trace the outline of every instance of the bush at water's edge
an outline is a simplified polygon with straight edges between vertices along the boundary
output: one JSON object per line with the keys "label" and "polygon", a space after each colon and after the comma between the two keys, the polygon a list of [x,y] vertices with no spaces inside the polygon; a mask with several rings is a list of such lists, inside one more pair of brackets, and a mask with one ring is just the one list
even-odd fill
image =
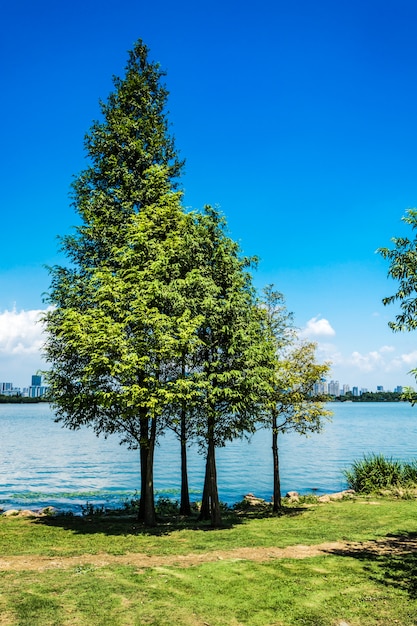
{"label": "bush at water's edge", "polygon": [[409,489],[417,487],[417,460],[410,463],[405,463],[392,459],[388,459],[382,455],[373,454],[371,455],[365,455],[362,460],[358,460],[353,463],[350,469],[344,470],[343,474],[350,488],[359,493],[371,493],[386,489]]}

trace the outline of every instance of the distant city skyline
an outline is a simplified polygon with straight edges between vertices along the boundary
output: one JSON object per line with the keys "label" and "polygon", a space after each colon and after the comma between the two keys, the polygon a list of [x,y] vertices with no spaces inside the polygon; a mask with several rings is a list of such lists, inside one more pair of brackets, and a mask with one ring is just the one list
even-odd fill
{"label": "distant city skyline", "polygon": [[320,394],[336,396],[336,397],[346,395],[351,392],[354,397],[364,393],[371,392],[375,393],[380,392],[389,392],[402,393],[404,386],[400,385],[396,385],[395,387],[384,387],[384,385],[377,385],[376,388],[372,388],[356,385],[351,386],[345,383],[341,384],[338,380],[330,380],[322,381],[314,385],[314,389],[315,393]]}
{"label": "distant city skyline", "polygon": [[[346,383],[341,383],[337,380],[333,379],[328,379],[315,384],[315,391],[318,393],[339,396],[352,392],[354,396],[356,389],[358,394],[365,392],[376,392],[380,391],[395,392],[401,393],[405,385],[386,386],[382,385],[377,385],[373,388],[357,385],[350,385]],[[15,385],[13,381],[4,379],[0,383],[0,394],[6,393],[10,396],[10,392],[23,393],[33,387],[41,387],[43,390],[47,388],[42,384],[43,376],[37,373],[31,376],[31,384],[25,385]],[[42,396],[45,391],[42,391]]]}
{"label": "distant city skyline", "polygon": [[37,397],[44,397],[48,387],[42,384],[43,376],[38,373],[31,375],[31,382],[29,385],[21,387],[15,385],[12,381],[0,382],[0,395],[11,396],[19,395],[19,396],[36,398]]}

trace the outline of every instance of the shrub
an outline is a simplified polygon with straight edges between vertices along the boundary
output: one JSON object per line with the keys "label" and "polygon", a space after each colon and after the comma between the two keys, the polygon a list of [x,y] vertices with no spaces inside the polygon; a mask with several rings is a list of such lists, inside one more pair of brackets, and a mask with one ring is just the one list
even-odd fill
{"label": "shrub", "polygon": [[360,493],[370,493],[380,490],[398,488],[409,488],[417,485],[417,460],[410,463],[403,463],[392,459],[388,459],[382,455],[365,455],[362,460],[356,461],[352,464],[351,468],[343,471],[344,476],[350,488]]}
{"label": "shrub", "polygon": [[373,455],[366,456],[361,460],[354,461],[351,468],[343,471],[346,480],[350,488],[360,493],[370,493],[382,489],[391,488],[402,484],[403,470],[401,462],[386,458],[382,455]]}
{"label": "shrub", "polygon": [[179,505],[178,501],[169,499],[170,498],[159,497],[155,504],[155,509],[157,514],[164,516],[175,516],[179,515]]}
{"label": "shrub", "polygon": [[405,464],[403,470],[403,479],[408,485],[413,484],[413,485],[417,485],[417,460],[415,460],[410,463]]}
{"label": "shrub", "polygon": [[102,505],[95,505],[87,501],[85,505],[81,505],[82,516],[85,517],[100,517],[104,515],[105,515],[106,511],[105,507]]}

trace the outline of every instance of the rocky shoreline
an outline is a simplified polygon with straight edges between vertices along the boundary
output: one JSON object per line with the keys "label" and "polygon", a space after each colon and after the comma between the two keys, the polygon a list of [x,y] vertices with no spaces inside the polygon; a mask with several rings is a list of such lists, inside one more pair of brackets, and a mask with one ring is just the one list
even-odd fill
{"label": "rocky shoreline", "polygon": [[[48,506],[37,510],[23,509],[10,509],[4,510],[0,508],[0,516],[11,517],[21,517],[32,518],[52,516],[58,515],[63,512],[51,506]],[[312,495],[307,496],[316,502],[321,503],[327,503],[353,497],[356,493],[353,489],[348,489],[343,491],[317,496]],[[243,501],[248,506],[259,506],[266,507],[272,504],[261,498],[256,497],[253,493],[249,493],[244,496]],[[288,491],[283,499],[289,504],[299,503],[305,496],[296,491]]]}

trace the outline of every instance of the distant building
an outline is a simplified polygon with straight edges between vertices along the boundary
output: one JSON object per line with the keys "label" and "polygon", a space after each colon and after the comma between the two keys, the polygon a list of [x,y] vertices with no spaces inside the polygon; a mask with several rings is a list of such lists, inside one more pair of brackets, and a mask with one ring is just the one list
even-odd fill
{"label": "distant building", "polygon": [[403,387],[401,386],[397,386],[396,388],[395,386],[394,392],[397,393],[403,393]]}
{"label": "distant building", "polygon": [[359,395],[359,390],[357,386],[354,386],[352,389],[352,394],[354,397],[358,397]]}
{"label": "distant building", "polygon": [[20,394],[20,388],[15,388],[11,382],[0,382],[0,395],[9,396],[21,395]]}
{"label": "distant building", "polygon": [[328,393],[329,395],[337,397],[340,396],[340,390],[339,381],[333,381],[332,379],[328,385]]}
{"label": "distant building", "polygon": [[376,391],[378,392],[382,392],[384,391],[384,387],[382,385],[378,385],[380,386],[377,386]]}
{"label": "distant building", "polygon": [[325,382],[321,382],[319,383],[315,383],[313,386],[313,395],[316,396],[323,395],[327,395],[328,392],[327,387],[327,383]]}
{"label": "distant building", "polygon": [[32,383],[28,390],[28,397],[35,398],[40,398],[45,395],[47,391],[47,387],[42,385],[42,375],[32,375]]}

